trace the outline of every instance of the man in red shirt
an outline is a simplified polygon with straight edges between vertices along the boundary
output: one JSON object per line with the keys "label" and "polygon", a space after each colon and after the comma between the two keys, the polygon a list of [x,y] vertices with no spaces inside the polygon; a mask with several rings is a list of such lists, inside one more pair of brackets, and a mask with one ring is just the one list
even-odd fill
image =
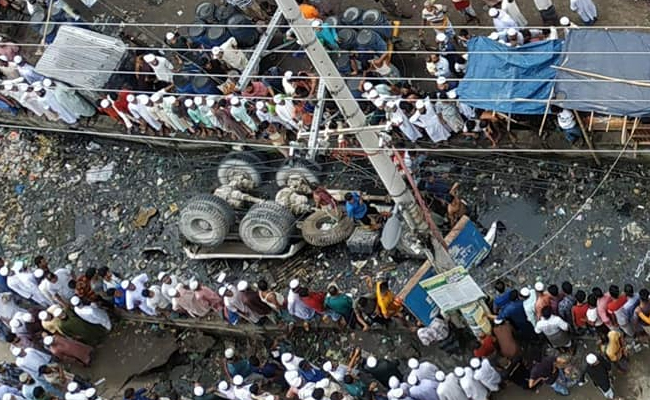
{"label": "man in red shirt", "polygon": [[[609,293],[612,299],[607,305],[607,312],[610,317],[613,326],[618,326],[617,317],[617,312],[624,306],[627,301],[627,297],[624,293],[621,296],[620,289],[617,285],[611,285],[609,289]],[[625,323],[627,321],[621,321]]]}
{"label": "man in red shirt", "polygon": [[495,338],[491,335],[487,335],[481,332],[480,339],[476,343],[473,351],[474,357],[481,358],[488,358],[494,354],[496,350],[495,347]]}
{"label": "man in red shirt", "polygon": [[586,294],[583,290],[578,290],[575,296],[577,304],[572,307],[572,311],[573,325],[576,329],[576,334],[581,335],[585,333],[587,329],[587,310],[589,309],[589,305],[586,302]]}
{"label": "man in red shirt", "polygon": [[312,309],[316,312],[321,315],[325,313],[325,307],[324,303],[325,297],[325,292],[311,292],[305,287],[303,287],[298,291],[301,301],[308,307]]}

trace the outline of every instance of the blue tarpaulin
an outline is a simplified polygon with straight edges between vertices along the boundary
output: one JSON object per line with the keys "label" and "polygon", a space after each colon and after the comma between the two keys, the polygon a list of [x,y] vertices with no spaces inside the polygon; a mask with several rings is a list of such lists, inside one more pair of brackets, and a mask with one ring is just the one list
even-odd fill
{"label": "blue tarpaulin", "polygon": [[[550,66],[559,64],[562,40],[550,40],[532,43],[513,48],[486,37],[474,37],[468,43],[469,60],[466,76],[460,83],[457,91],[461,100],[465,103],[477,108],[492,110],[504,113],[523,114],[544,114],[547,102],[553,86],[556,70]],[[528,79],[531,81],[515,81],[519,79]],[[523,101],[511,101],[519,99]]]}

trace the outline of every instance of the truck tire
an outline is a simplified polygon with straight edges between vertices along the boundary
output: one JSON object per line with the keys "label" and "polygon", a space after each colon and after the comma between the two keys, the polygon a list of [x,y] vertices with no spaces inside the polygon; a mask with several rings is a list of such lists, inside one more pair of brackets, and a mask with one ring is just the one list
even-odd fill
{"label": "truck tire", "polygon": [[286,187],[288,178],[292,175],[301,175],[308,183],[319,184],[319,179],[315,171],[318,171],[318,166],[310,161],[303,159],[293,159],[279,169],[276,174],[276,182],[279,187]]}
{"label": "truck tire", "polygon": [[349,238],[355,228],[354,222],[348,217],[344,215],[337,220],[327,213],[323,211],[316,211],[305,219],[302,223],[301,229],[303,238],[308,244],[319,247],[324,247],[340,243]]}
{"label": "truck tire", "polygon": [[276,203],[267,201],[252,206],[248,212],[241,221],[239,225],[239,234],[242,241],[253,251],[264,254],[278,254],[285,250],[289,244],[295,225],[295,219],[290,210]]}
{"label": "truck tire", "polygon": [[219,246],[224,240],[234,222],[235,218],[234,212],[224,199],[210,195],[201,195],[191,199],[183,209],[180,214],[179,223],[179,229],[182,235],[189,241],[196,244],[211,246]]}
{"label": "truck tire", "polygon": [[262,182],[262,175],[260,165],[263,161],[259,156],[253,153],[239,152],[235,152],[227,155],[219,165],[218,170],[217,169],[219,183],[222,185],[227,185],[235,175],[241,174],[245,175],[254,182],[255,187],[259,187]]}

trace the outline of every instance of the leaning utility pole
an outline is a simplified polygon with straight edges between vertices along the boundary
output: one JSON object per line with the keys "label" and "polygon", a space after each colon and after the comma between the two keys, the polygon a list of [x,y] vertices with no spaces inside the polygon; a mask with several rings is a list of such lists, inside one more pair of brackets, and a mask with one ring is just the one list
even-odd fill
{"label": "leaning utility pole", "polygon": [[[325,85],[351,128],[366,126],[366,118],[354,97],[324,47],[316,37],[314,31],[309,22],[305,20],[295,0],[275,0],[278,6],[312,63],[318,74],[320,79]],[[407,225],[419,232],[429,232],[429,228],[418,206],[412,193],[407,186],[402,176],[388,155],[391,150],[376,150],[382,148],[378,135],[382,130],[373,131],[361,130],[355,134],[362,148],[368,149],[367,154],[370,161],[394,202],[399,208],[407,221],[412,221],[415,226]],[[432,243],[434,247],[436,262],[440,269],[449,269],[455,267],[443,243],[433,237]]]}

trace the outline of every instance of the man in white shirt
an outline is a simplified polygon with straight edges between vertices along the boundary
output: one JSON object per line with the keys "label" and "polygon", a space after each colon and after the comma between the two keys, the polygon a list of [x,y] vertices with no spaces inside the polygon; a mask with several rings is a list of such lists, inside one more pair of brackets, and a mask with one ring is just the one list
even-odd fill
{"label": "man in white shirt", "polygon": [[451,73],[449,61],[444,57],[436,53],[431,54],[429,59],[426,63],[426,68],[429,73],[433,76],[438,77],[442,76],[446,78],[451,78]]}
{"label": "man in white shirt", "polygon": [[244,385],[244,381],[242,375],[235,375],[233,378],[233,392],[236,400],[252,400],[252,396],[250,390],[250,385]]}
{"label": "man in white shirt", "polygon": [[51,362],[51,356],[33,348],[25,348],[25,349],[14,347],[11,351],[14,356],[16,357],[15,364],[26,372],[30,374],[35,380],[40,378],[39,373],[39,368],[43,365],[45,365]]}
{"label": "man in white shirt", "polygon": [[578,126],[572,111],[565,109],[563,109],[557,116],[558,125],[563,131],[567,140],[572,144],[575,144],[578,140],[582,138],[582,133]]}
{"label": "man in white shirt", "polygon": [[440,369],[434,364],[426,361],[420,362],[416,358],[412,358],[408,360],[408,367],[411,368],[410,377],[412,375],[416,377],[421,381],[426,379],[431,380],[435,380],[435,373]]}
{"label": "man in white shirt", "polygon": [[346,365],[342,365],[336,361],[328,361],[323,364],[323,370],[331,375],[335,380],[339,382],[343,382],[343,378],[348,372],[348,368]]}
{"label": "man in white shirt", "polygon": [[459,378],[459,382],[461,387],[466,395],[468,399],[475,400],[487,400],[489,395],[489,390],[478,381],[474,379],[473,372],[472,368],[466,367],[465,368],[457,367],[455,370],[455,375]]}
{"label": "man in white shirt", "polygon": [[[244,71],[248,63],[248,59],[242,50],[237,48],[237,40],[233,37],[231,37],[219,46],[213,47],[211,51],[214,59],[222,60],[229,68],[237,70],[240,72]],[[255,72],[258,70],[255,67]]]}
{"label": "man in white shirt", "polygon": [[132,310],[138,308],[147,315],[155,315],[155,311],[150,308],[146,303],[146,299],[142,295],[142,291],[145,287],[145,283],[149,280],[145,272],[137,276],[130,281],[126,280],[122,281],[120,286],[125,292],[126,310]]}
{"label": "man in white shirt", "polygon": [[160,288],[161,286],[161,295],[171,303],[173,298],[169,296],[169,290],[176,288],[179,282],[178,278],[176,276],[168,274],[165,272],[161,272],[157,274],[157,278],[161,283]]}
{"label": "man in white shirt", "polygon": [[444,371],[437,371],[436,374],[436,379],[439,383],[438,387],[436,391],[440,400],[468,400],[460,384],[458,379],[454,373],[450,373],[445,376]]}
{"label": "man in white shirt", "polygon": [[489,390],[492,392],[495,392],[499,390],[499,386],[501,382],[501,377],[499,373],[495,370],[487,359],[480,360],[479,358],[472,358],[470,361],[470,366],[474,369],[473,375],[474,379],[478,381]]}
{"label": "man in white shirt", "polygon": [[568,323],[558,316],[552,314],[552,308],[549,306],[545,306],[542,310],[542,317],[535,326],[535,332],[539,334],[542,333],[546,336],[550,343],[554,348],[569,347],[571,346],[571,338],[568,333],[569,327]]}
{"label": "man in white shirt", "polygon": [[408,390],[408,394],[412,399],[417,400],[433,400],[433,393],[436,393],[439,384],[436,380],[424,379],[422,380],[418,379],[416,375],[409,375],[408,380],[408,384],[411,386]]}
{"label": "man in white shirt", "polygon": [[59,304],[63,306],[68,304],[68,300],[74,295],[74,290],[69,287],[68,284],[72,278],[72,276],[66,268],[61,268],[52,273],[46,274],[45,279],[42,280],[39,285],[39,289],[50,302],[50,304]]}
{"label": "man in white shirt", "polygon": [[89,305],[83,304],[80,298],[76,296],[73,296],[70,301],[73,307],[75,313],[78,317],[91,324],[100,325],[109,331],[113,328],[109,317],[106,311],[100,308],[95,303],[87,304]]}
{"label": "man in white shirt", "polygon": [[152,285],[142,291],[142,295],[146,300],[147,306],[153,310],[157,313],[159,309],[160,310],[164,310],[168,309],[171,303],[167,298],[162,295],[161,288],[159,285]]}
{"label": "man in white shirt", "polygon": [[229,400],[234,400],[236,399],[233,388],[232,387],[227,381],[220,381],[217,387],[217,392],[223,397]]}
{"label": "man in white shirt", "polygon": [[[43,307],[47,307],[50,305],[47,298],[41,293],[38,287],[38,281],[34,275],[23,262],[16,262],[13,269],[16,270],[15,280],[13,283],[14,287],[19,288],[21,296],[34,301]],[[16,290],[10,285],[10,281],[8,277],[7,284],[12,290]]]}
{"label": "man in white shirt", "polygon": [[149,53],[149,54],[144,55],[143,59],[153,70],[155,74],[158,81],[169,83],[173,82],[174,71],[174,67],[172,63],[168,60],[166,58]]}
{"label": "man in white shirt", "polygon": [[308,326],[308,321],[315,317],[315,311],[304,304],[304,303],[300,298],[298,293],[300,286],[299,282],[296,278],[290,281],[290,289],[287,296],[287,309],[290,314],[304,321],[304,324]]}
{"label": "man in white shirt", "polygon": [[495,8],[490,8],[488,12],[489,15],[492,19],[495,29],[499,32],[505,31],[510,28],[517,28],[517,24],[506,12],[499,10]]}

